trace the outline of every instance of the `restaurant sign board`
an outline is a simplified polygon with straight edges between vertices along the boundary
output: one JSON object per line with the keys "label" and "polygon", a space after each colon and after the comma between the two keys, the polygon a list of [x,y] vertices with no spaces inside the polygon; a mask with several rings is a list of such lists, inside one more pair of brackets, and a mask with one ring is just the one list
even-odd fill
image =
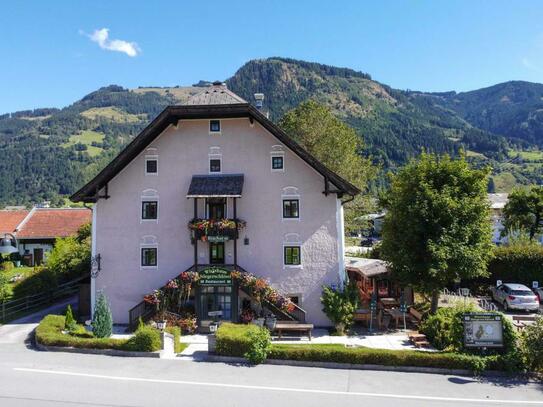
{"label": "restaurant sign board", "polygon": [[229,240],[229,237],[224,235],[209,235],[211,236],[207,236],[207,240],[211,243],[216,243],[225,242]]}
{"label": "restaurant sign board", "polygon": [[230,285],[232,285],[232,279],[230,271],[219,267],[209,267],[199,271],[199,284],[202,286]]}
{"label": "restaurant sign board", "polygon": [[491,313],[466,313],[463,315],[464,331],[464,346],[468,348],[496,348],[504,346],[503,339],[503,327],[502,318],[499,314]]}

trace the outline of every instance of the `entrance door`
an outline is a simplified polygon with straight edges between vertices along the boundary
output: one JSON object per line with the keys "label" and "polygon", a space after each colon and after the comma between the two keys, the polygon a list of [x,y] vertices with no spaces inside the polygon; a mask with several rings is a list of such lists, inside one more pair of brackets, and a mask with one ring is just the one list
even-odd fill
{"label": "entrance door", "polygon": [[200,319],[205,320],[210,320],[216,317],[209,316],[209,312],[216,311],[221,311],[222,315],[216,319],[225,320],[232,320],[232,286],[211,286],[209,287],[202,287],[200,295],[201,313]]}
{"label": "entrance door", "polygon": [[224,250],[225,252],[224,242],[219,242],[211,243],[210,241],[209,245],[210,251],[210,264],[225,264],[225,255]]}
{"label": "entrance door", "polygon": [[34,265],[37,266],[41,265],[43,262],[43,248],[34,248],[33,252],[34,254]]}

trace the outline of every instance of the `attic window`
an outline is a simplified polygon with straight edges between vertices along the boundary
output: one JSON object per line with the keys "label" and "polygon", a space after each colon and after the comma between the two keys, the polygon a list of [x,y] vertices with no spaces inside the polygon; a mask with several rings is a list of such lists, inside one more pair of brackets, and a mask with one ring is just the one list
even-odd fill
{"label": "attic window", "polygon": [[221,131],[220,120],[210,120],[210,133],[220,133]]}

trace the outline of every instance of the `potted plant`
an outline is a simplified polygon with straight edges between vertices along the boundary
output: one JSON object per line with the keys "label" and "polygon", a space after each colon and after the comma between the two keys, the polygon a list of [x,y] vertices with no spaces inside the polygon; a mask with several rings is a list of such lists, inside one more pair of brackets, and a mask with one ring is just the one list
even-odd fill
{"label": "potted plant", "polygon": [[271,314],[266,317],[265,322],[267,329],[273,332],[275,328],[277,323],[277,319],[275,315]]}

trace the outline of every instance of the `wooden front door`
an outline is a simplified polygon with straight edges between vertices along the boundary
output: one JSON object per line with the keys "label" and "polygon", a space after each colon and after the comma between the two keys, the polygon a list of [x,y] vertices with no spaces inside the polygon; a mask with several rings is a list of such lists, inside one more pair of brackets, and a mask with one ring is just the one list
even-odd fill
{"label": "wooden front door", "polygon": [[43,254],[44,256],[43,248],[34,248],[33,253],[34,261],[34,265],[37,266],[43,264],[43,259],[44,261]]}

